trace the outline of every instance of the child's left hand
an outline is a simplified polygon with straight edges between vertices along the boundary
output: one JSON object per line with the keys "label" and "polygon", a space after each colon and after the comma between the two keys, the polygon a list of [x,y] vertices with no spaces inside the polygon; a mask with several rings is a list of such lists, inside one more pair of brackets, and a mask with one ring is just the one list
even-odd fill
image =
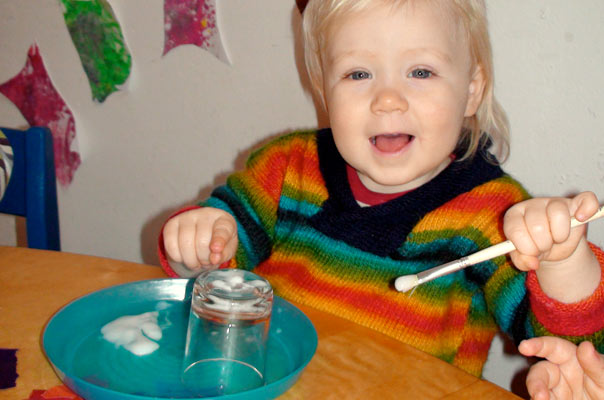
{"label": "child's left hand", "polygon": [[510,254],[514,265],[522,271],[537,270],[542,262],[556,263],[567,260],[574,252],[583,240],[583,248],[587,245],[585,237],[586,225],[570,229],[570,220],[573,215],[578,221],[584,221],[593,215],[599,207],[598,200],[593,192],[584,192],[573,198],[535,198],[516,204],[507,211],[504,218],[504,235],[515,244],[516,250]]}
{"label": "child's left hand", "polygon": [[540,400],[570,399],[574,400],[583,399],[604,399],[604,356],[598,353],[590,342],[584,342],[577,346],[566,340],[554,337],[538,337],[521,342],[518,349],[523,355],[541,357],[547,359],[532,366],[529,371],[526,382],[531,399]]}

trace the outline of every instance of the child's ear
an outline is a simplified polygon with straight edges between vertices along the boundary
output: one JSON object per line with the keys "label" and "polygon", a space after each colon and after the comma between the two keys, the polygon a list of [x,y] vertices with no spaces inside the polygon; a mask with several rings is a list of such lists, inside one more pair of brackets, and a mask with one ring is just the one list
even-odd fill
{"label": "child's ear", "polygon": [[483,98],[483,94],[485,86],[485,80],[483,70],[481,66],[477,65],[474,70],[468,89],[468,99],[464,116],[469,117],[473,116],[477,111],[481,103]]}

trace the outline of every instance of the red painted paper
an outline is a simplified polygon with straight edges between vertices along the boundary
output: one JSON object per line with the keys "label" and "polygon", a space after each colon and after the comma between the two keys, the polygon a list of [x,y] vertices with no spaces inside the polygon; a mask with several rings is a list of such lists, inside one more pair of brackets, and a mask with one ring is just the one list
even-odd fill
{"label": "red painted paper", "polygon": [[223,62],[230,63],[223,46],[216,21],[216,0],[164,0],[164,30],[165,34],[164,55],[177,46],[189,44],[195,45],[210,52]]}
{"label": "red painted paper", "polygon": [[56,174],[58,181],[65,186],[72,182],[75,171],[81,163],[80,156],[72,147],[76,133],[74,116],[54,87],[45,69],[38,47],[34,44],[30,47],[26,64],[19,74],[10,80],[0,85],[0,92],[14,103],[31,126],[46,126],[52,131]]}

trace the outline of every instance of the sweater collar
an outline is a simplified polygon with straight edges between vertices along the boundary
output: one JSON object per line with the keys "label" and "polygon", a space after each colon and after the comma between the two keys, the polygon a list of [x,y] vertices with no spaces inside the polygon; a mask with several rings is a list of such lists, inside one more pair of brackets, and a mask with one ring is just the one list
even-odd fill
{"label": "sweater collar", "polygon": [[487,162],[484,148],[472,159],[452,163],[435,178],[405,195],[372,207],[362,207],[356,202],[347,179],[346,164],[337,149],[330,129],[323,129],[318,132],[317,139],[320,170],[325,182],[329,196],[323,204],[322,210],[310,219],[314,227],[327,235],[363,250],[381,256],[387,256],[395,254],[413,228],[425,215],[461,194],[471,190],[475,187],[503,175],[503,171],[498,166]]}

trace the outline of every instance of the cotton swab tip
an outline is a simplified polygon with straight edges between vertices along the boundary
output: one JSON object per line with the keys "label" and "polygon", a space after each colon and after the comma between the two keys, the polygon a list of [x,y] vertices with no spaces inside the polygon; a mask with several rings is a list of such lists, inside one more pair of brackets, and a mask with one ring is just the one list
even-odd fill
{"label": "cotton swab tip", "polygon": [[396,279],[394,285],[397,291],[402,292],[407,292],[415,287],[419,284],[419,280],[417,275],[407,275],[405,276],[401,276]]}

